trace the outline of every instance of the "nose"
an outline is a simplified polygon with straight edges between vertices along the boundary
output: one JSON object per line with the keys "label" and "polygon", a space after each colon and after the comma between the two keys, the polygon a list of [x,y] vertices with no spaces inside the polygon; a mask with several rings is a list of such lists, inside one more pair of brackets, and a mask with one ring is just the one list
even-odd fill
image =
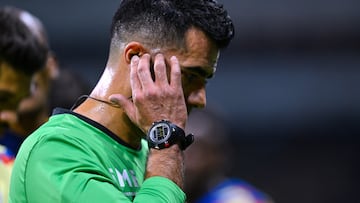
{"label": "nose", "polygon": [[193,107],[198,108],[204,108],[206,105],[206,92],[205,87],[197,89],[196,89],[192,91],[189,95],[187,101],[188,99],[188,104]]}

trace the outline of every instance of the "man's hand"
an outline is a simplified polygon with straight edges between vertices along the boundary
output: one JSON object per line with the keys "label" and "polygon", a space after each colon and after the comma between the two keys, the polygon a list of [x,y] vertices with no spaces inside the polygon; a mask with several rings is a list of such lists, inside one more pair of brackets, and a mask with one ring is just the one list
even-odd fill
{"label": "man's hand", "polygon": [[170,60],[170,73],[168,78],[166,65],[164,57],[162,54],[156,54],[154,62],[154,68],[155,82],[152,78],[150,70],[151,59],[149,54],[145,54],[140,58],[137,56],[133,56],[131,62],[130,80],[132,91],[132,101],[120,94],[114,94],[109,97],[112,102],[121,106],[129,118],[134,123],[146,133],[149,129],[154,121],[167,120],[184,129],[187,118],[187,112],[181,81],[181,72],[178,60],[173,56]]}
{"label": "man's hand", "polygon": [[[134,55],[131,61],[130,81],[132,90],[132,101],[120,94],[115,94],[110,96],[110,100],[114,103],[121,106],[129,118],[134,123],[146,133],[154,121],[167,120],[184,129],[187,118],[187,111],[181,81],[181,72],[178,60],[175,56],[170,59],[170,77],[168,77],[165,60],[162,54],[157,54],[154,63],[154,70],[155,80],[152,79],[150,68],[151,62],[150,54],[145,54],[140,58]],[[146,178],[157,176],[161,176],[170,179],[181,188],[183,187],[183,154],[178,145],[174,145],[168,148],[160,150],[155,149],[151,149],[148,160],[146,170]]]}

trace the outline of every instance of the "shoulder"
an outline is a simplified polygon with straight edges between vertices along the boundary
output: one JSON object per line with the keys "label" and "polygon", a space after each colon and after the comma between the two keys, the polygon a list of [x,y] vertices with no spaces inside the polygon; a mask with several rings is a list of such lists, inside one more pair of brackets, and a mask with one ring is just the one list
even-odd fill
{"label": "shoulder", "polygon": [[16,162],[24,163],[24,164],[28,162],[28,160],[33,159],[40,161],[44,159],[53,158],[63,154],[67,151],[83,151],[86,149],[88,144],[84,142],[87,140],[87,127],[83,125],[79,119],[74,116],[65,114],[51,116],[49,120],[43,125],[29,136],[26,139],[22,144],[19,151],[17,155]]}
{"label": "shoulder", "polygon": [[80,123],[77,118],[70,115],[55,115],[50,118],[49,121],[42,126],[27,138],[23,143],[16,157],[16,158],[13,170],[14,176],[23,176],[25,180],[40,179],[46,179],[56,174],[60,174],[72,168],[82,167],[83,165],[90,166],[96,166],[94,161],[97,154],[93,139],[89,139],[84,126],[78,125]]}

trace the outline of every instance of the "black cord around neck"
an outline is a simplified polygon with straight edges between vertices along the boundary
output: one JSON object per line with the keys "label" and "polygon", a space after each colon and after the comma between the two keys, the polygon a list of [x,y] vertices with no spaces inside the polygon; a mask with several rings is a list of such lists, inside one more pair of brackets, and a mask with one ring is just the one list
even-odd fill
{"label": "black cord around neck", "polygon": [[118,105],[110,102],[108,101],[103,100],[93,97],[92,97],[88,95],[80,95],[82,96],[78,97],[74,104],[70,109],[70,111],[72,111],[88,98],[91,99],[92,99],[96,101],[104,103],[116,108],[120,108],[122,107]]}

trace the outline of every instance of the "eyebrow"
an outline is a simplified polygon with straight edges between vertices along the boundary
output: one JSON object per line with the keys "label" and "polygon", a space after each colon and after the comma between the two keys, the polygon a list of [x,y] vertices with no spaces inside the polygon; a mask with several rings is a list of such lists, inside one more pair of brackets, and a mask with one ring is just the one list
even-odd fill
{"label": "eyebrow", "polygon": [[211,79],[214,75],[214,73],[212,72],[205,71],[204,68],[203,68],[199,66],[194,66],[196,67],[187,67],[182,69],[182,71],[187,72],[195,73],[195,74],[205,78],[207,79]]}

